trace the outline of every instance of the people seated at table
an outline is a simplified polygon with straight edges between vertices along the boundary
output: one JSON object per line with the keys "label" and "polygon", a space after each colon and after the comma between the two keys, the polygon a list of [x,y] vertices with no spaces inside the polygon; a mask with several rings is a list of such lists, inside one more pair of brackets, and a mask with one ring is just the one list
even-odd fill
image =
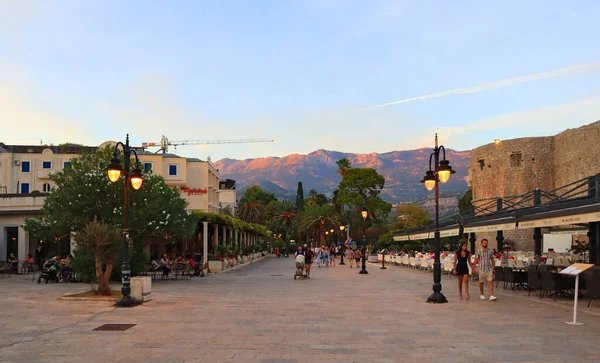
{"label": "people seated at table", "polygon": [[31,265],[35,264],[35,261],[31,254],[27,254],[27,257],[26,262]]}
{"label": "people seated at table", "polygon": [[159,269],[163,271],[163,276],[165,276],[170,279],[174,279],[174,278],[171,272],[172,271],[171,266],[171,264],[167,256],[167,254],[163,254],[163,255],[159,262]]}
{"label": "people seated at table", "polygon": [[12,264],[11,265],[12,269],[16,272],[18,269],[18,259],[13,255],[15,254],[11,253],[8,258],[8,262]]}
{"label": "people seated at table", "polygon": [[58,276],[60,280],[58,281],[60,282],[69,281],[71,280],[72,270],[70,266],[71,260],[73,256],[70,254],[60,261],[61,262],[59,271]]}

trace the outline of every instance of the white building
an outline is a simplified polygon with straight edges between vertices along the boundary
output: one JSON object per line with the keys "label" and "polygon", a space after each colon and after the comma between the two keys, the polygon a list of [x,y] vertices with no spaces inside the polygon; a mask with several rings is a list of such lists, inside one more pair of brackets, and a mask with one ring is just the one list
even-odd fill
{"label": "white building", "polygon": [[[80,146],[40,146],[6,145],[0,142],[0,261],[4,261],[11,252],[20,260],[24,260],[29,252],[33,255],[40,241],[44,246],[45,254],[52,252],[62,255],[69,254],[71,247],[70,240],[41,241],[33,240],[23,228],[26,219],[38,215],[46,197],[53,187],[53,182],[49,179],[50,173],[59,171],[70,164],[70,160],[84,152],[95,152],[98,147]],[[194,158],[187,158],[172,154],[156,154],[148,152],[138,152],[139,158],[144,170],[164,177],[168,185],[180,188],[182,197],[188,201],[188,210],[218,213],[220,203],[222,206],[236,204],[235,188],[223,190],[223,201],[220,200],[221,193],[219,179],[219,172],[210,162]],[[107,142],[99,146],[103,147],[114,142]]]}

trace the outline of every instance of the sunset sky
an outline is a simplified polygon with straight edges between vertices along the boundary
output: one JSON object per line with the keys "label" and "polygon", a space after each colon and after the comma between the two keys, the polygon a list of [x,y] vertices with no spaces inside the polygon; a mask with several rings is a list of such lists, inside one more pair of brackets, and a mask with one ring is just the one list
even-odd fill
{"label": "sunset sky", "polygon": [[435,131],[446,147],[465,150],[500,139],[551,134],[600,120],[600,51],[597,25],[600,14],[600,1],[370,1],[350,0],[160,1],[66,0],[58,1],[0,0],[0,141],[9,144],[29,144],[73,142],[95,145],[107,140],[121,140],[130,132],[134,144],[159,140],[163,133],[172,140],[197,139],[275,138],[275,143],[267,144],[179,147],[179,155],[211,159],[280,156],[323,149],[360,153],[379,152],[432,146]]}

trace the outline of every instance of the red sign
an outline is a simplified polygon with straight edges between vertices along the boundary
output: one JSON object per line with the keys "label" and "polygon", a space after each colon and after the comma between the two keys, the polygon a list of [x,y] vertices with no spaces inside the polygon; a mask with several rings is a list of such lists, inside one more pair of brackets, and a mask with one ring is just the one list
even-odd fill
{"label": "red sign", "polygon": [[196,188],[182,187],[181,186],[180,191],[188,194],[188,196],[194,195],[198,195],[207,194],[207,190],[205,187],[204,189]]}

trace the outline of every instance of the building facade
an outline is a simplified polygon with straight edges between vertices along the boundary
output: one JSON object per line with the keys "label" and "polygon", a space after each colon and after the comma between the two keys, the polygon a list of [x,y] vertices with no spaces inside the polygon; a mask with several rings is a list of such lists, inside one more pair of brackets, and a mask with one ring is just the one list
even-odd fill
{"label": "building facade", "polygon": [[[29,237],[23,226],[26,219],[38,215],[45,198],[54,186],[50,178],[50,173],[57,172],[70,165],[71,159],[85,152],[92,153],[99,148],[117,144],[109,140],[98,147],[80,146],[29,146],[0,144],[0,261],[6,260],[12,252],[20,260],[24,260],[29,252],[33,255],[39,243],[44,243],[46,253],[53,252],[63,255],[70,253],[73,242],[69,240],[39,241]],[[219,213],[220,197],[219,171],[215,169],[211,162],[193,158],[187,158],[172,154],[156,154],[142,151],[137,154],[145,172],[161,175],[169,186],[178,187],[182,196],[188,203],[187,210]],[[235,188],[224,192],[224,203],[229,204],[231,200],[236,200]]]}
{"label": "building facade", "polygon": [[[497,199],[520,195],[538,189],[548,192],[593,175],[600,173],[600,121],[575,129],[570,129],[553,136],[524,138],[509,140],[501,140],[473,149],[468,181],[473,193],[473,205],[477,214],[481,207]],[[515,250],[533,250],[533,230],[525,229],[504,231],[504,239],[514,244]],[[477,233],[477,244],[485,237],[495,247],[496,232]],[[588,238],[584,235],[574,233],[573,240],[583,240]],[[544,228],[543,233],[548,234],[552,230],[548,228]],[[533,199],[528,202],[533,205]]]}

